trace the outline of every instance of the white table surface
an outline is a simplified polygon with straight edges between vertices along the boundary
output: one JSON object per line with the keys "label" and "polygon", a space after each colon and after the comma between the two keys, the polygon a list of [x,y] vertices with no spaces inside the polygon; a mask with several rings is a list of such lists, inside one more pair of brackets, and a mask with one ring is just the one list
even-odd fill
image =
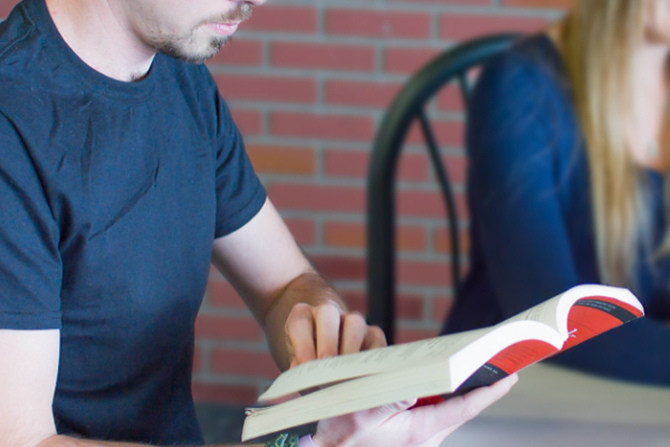
{"label": "white table surface", "polygon": [[540,363],[521,372],[519,382],[503,399],[487,409],[476,419],[463,426],[443,443],[442,447],[524,447],[529,446],[552,447],[670,447],[670,387],[653,387],[606,379]]}

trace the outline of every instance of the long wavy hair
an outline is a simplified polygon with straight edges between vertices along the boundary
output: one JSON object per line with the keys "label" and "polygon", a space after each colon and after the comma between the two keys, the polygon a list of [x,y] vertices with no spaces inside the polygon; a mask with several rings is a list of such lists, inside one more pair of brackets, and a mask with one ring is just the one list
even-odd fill
{"label": "long wavy hair", "polygon": [[[626,124],[633,118],[633,50],[643,42],[645,34],[645,9],[648,1],[630,0],[577,0],[561,25],[558,42],[563,61],[572,90],[576,112],[582,126],[589,165],[596,251],[601,280],[605,283],[632,286],[634,267],[640,253],[640,247],[646,247],[650,258],[654,256],[649,246],[650,210],[643,170],[633,158]],[[660,252],[667,252],[670,245],[670,239],[667,235]]]}

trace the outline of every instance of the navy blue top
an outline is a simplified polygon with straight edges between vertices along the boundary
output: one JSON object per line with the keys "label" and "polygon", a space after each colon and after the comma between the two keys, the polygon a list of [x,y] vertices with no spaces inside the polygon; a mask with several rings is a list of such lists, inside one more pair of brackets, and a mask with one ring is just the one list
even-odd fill
{"label": "navy blue top", "polygon": [[[469,105],[466,141],[469,163],[467,189],[471,220],[471,268],[464,282],[462,297],[449,315],[444,332],[456,332],[494,324],[578,284],[601,283],[597,267],[589,189],[589,175],[583,139],[575,114],[558,51],[547,36],[539,35],[523,40],[487,64],[479,79]],[[556,363],[590,372],[623,379],[670,385],[670,328],[660,321],[670,319],[670,263],[667,256],[652,262],[640,262],[635,272],[635,284],[630,287],[644,304],[648,316],[593,339],[554,358]],[[665,223],[663,213],[663,175],[647,170],[649,204],[653,211],[654,228],[648,232],[657,248]],[[648,259],[641,250],[640,259]]]}
{"label": "navy blue top", "polygon": [[185,64],[159,53],[145,79],[133,83],[117,82],[91,69],[72,52],[59,35],[42,0],[24,0],[0,26],[0,282],[0,329],[61,329],[60,365],[53,408],[59,433],[74,433],[89,438],[175,445],[203,443],[190,393],[194,322],[207,283],[213,239],[238,229],[257,213],[265,200],[265,191],[252,170],[237,129],[205,66]]}

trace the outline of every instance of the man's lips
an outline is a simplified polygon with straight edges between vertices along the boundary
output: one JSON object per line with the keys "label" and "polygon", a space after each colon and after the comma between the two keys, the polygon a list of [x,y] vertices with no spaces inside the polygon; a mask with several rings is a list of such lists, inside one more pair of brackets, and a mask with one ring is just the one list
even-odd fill
{"label": "man's lips", "polygon": [[208,24],[208,27],[214,31],[218,34],[226,36],[232,35],[236,31],[238,27],[241,22],[239,21],[234,21],[236,22],[214,23]]}

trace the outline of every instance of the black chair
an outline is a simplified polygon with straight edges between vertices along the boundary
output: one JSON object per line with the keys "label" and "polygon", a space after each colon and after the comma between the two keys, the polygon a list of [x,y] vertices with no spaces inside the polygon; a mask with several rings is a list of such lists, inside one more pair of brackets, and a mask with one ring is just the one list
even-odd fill
{"label": "black chair", "polygon": [[440,54],[410,78],[387,111],[375,138],[369,170],[367,198],[368,202],[367,209],[368,323],[380,326],[386,335],[389,344],[393,343],[395,331],[395,179],[398,162],[405,139],[414,120],[418,120],[426,143],[430,158],[446,204],[451,252],[451,271],[454,299],[458,300],[460,285],[460,252],[458,220],[451,186],[440,157],[440,152],[426,110],[426,105],[441,88],[453,81],[458,81],[464,102],[469,96],[471,87],[467,76],[469,70],[481,64],[492,56],[506,49],[518,38],[519,34],[495,34],[463,43]]}

